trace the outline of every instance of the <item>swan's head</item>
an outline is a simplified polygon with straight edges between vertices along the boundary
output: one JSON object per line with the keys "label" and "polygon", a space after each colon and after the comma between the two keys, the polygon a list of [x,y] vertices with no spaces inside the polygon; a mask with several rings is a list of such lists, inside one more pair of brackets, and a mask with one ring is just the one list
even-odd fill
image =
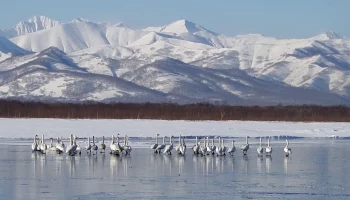
{"label": "swan's head", "polygon": [[246,138],[250,138],[250,136],[246,136]]}
{"label": "swan's head", "polygon": [[157,134],[158,137],[160,134]]}
{"label": "swan's head", "polygon": [[235,140],[231,140],[234,142],[235,142]]}

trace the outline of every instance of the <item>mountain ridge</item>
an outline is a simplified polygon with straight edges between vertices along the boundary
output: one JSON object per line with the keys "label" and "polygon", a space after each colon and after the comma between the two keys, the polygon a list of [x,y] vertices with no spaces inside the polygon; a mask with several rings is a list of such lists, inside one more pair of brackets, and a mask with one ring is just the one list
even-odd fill
{"label": "mountain ridge", "polygon": [[[164,26],[139,29],[132,29],[124,24],[96,23],[86,19],[78,18],[66,23],[61,23],[45,17],[33,17],[27,22],[39,24],[36,29],[29,29],[23,34],[4,40],[5,46],[22,53],[4,55],[0,62],[0,93],[0,98],[13,98],[17,95],[22,98],[57,99],[60,94],[60,100],[74,99],[104,101],[110,99],[124,101],[170,101],[186,103],[197,102],[225,102],[236,105],[316,104],[327,105],[350,104],[350,81],[346,80],[350,73],[350,41],[331,31],[310,38],[300,39],[279,39],[258,34],[250,34],[231,37],[216,33],[188,20],[181,19]],[[119,87],[111,83],[112,79],[123,81],[131,86]],[[42,89],[34,85],[43,85]],[[130,93],[129,88],[134,91]]]}

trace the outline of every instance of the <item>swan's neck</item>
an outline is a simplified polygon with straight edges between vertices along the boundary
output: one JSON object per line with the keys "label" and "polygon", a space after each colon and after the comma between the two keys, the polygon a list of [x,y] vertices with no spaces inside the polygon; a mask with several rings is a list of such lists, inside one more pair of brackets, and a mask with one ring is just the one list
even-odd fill
{"label": "swan's neck", "polygon": [[212,146],[214,146],[214,139],[212,139]]}
{"label": "swan's neck", "polygon": [[111,145],[112,144],[114,144],[114,135],[112,135]]}
{"label": "swan's neck", "polygon": [[196,144],[198,144],[198,137],[196,137]]}
{"label": "swan's neck", "polygon": [[181,135],[179,138],[179,145],[181,145]]}
{"label": "swan's neck", "polygon": [[88,137],[88,146],[90,143],[90,137]]}
{"label": "swan's neck", "polygon": [[158,135],[156,135],[156,144],[158,144]]}
{"label": "swan's neck", "polygon": [[71,134],[70,139],[70,145],[73,145],[73,136]]}
{"label": "swan's neck", "polygon": [[172,137],[170,137],[170,142],[172,145]]}
{"label": "swan's neck", "polygon": [[163,138],[163,144],[165,144],[165,135]]}
{"label": "swan's neck", "polygon": [[51,138],[50,146],[51,145],[52,147],[53,143],[53,139]]}
{"label": "swan's neck", "polygon": [[246,137],[246,144],[248,144],[248,137]]}
{"label": "swan's neck", "polygon": [[268,147],[270,147],[270,139],[268,139]]}
{"label": "swan's neck", "polygon": [[34,139],[34,143],[38,142],[37,141],[37,137],[35,135]]}
{"label": "swan's neck", "polygon": [[104,145],[104,136],[102,136],[102,142]]}
{"label": "swan's neck", "polygon": [[224,140],[222,138],[222,146],[224,146]]}

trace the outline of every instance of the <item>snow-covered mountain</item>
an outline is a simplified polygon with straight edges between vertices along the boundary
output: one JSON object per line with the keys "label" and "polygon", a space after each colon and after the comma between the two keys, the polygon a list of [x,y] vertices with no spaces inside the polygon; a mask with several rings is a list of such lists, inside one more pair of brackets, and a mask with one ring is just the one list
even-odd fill
{"label": "snow-covered mountain", "polygon": [[0,98],[16,98],[73,101],[89,100],[106,101],[134,101],[138,102],[149,101],[155,102],[170,101],[182,103],[199,102],[223,102],[242,105],[299,104],[321,104],[326,105],[349,104],[350,96],[350,41],[331,31],[307,39],[278,39],[255,34],[242,35],[230,37],[216,33],[187,20],[179,20],[164,26],[134,30],[123,24],[96,23],[88,20],[79,18],[66,23],[60,23],[45,17],[35,17],[25,23],[25,28],[15,29],[16,34],[5,34],[6,30],[0,31],[0,35],[10,38],[0,38]]}
{"label": "snow-covered mountain", "polygon": [[30,33],[36,32],[42,30],[47,29],[60,25],[61,23],[44,16],[34,16],[26,21],[22,21],[18,23],[18,24],[11,28],[0,30],[0,36],[3,36],[7,38],[10,38],[23,35]]}

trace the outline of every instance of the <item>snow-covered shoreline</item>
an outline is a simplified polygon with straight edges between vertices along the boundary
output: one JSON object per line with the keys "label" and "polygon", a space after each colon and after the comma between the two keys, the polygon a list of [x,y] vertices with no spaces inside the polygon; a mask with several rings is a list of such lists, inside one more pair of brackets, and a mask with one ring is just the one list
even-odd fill
{"label": "snow-covered shoreline", "polygon": [[72,134],[82,137],[95,136],[109,136],[119,134],[123,135],[127,134],[130,137],[139,137],[144,138],[149,137],[153,137],[158,133],[164,136],[176,136],[180,135],[187,136],[202,136],[211,135],[233,137],[244,137],[248,135],[251,137],[268,136],[276,137],[278,136],[322,138],[323,137],[350,137],[350,123],[338,122],[275,122],[253,121],[190,121],[142,120],[124,119],[126,120],[114,120],[102,119],[98,120],[92,119],[27,119],[23,118],[19,119],[14,119],[0,118],[0,138],[31,138],[36,134],[45,134],[46,138],[61,136],[65,138]]}

